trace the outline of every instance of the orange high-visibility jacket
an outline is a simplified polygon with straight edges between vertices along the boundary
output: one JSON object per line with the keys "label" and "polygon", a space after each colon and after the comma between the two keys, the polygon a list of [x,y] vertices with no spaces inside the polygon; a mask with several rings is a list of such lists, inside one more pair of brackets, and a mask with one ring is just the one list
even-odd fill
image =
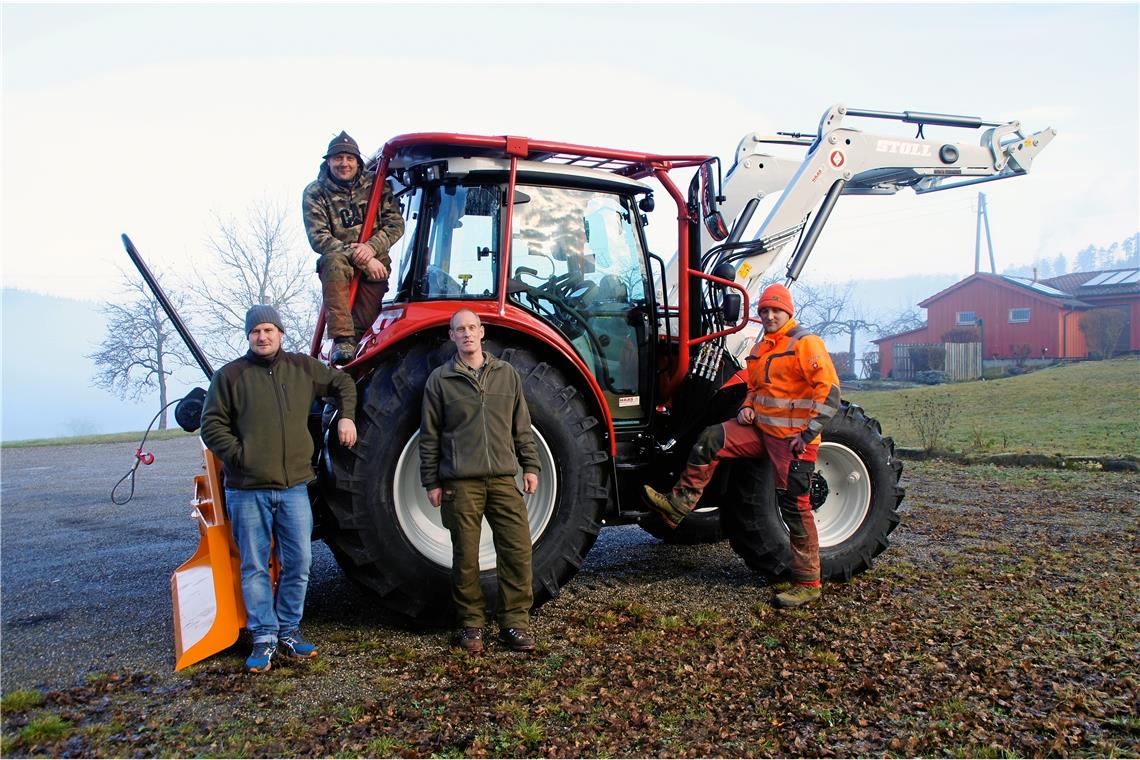
{"label": "orange high-visibility jacket", "polygon": [[748,391],[743,406],[752,408],[756,415],[755,424],[768,434],[786,439],[799,434],[806,443],[818,443],[824,424],[840,409],[840,394],[839,381],[831,359],[821,339],[791,319],[774,334],[763,334],[757,341],[747,359]]}

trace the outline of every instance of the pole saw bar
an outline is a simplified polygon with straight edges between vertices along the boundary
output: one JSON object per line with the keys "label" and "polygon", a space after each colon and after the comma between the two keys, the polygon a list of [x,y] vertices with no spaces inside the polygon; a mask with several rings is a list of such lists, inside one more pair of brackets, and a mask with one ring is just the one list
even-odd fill
{"label": "pole saw bar", "polygon": [[132,242],[125,233],[121,237],[127,253],[167,315],[208,380],[212,379],[214,371],[207,357],[195,340],[169,300],[155,277],[151,272]]}

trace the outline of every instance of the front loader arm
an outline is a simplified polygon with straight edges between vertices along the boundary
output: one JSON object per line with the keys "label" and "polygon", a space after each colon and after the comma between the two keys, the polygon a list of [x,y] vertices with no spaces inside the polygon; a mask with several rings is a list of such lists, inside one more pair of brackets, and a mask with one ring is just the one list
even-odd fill
{"label": "front loader arm", "polygon": [[[765,270],[791,241],[799,241],[786,269],[788,284],[797,279],[834,205],[841,195],[889,195],[909,186],[921,194],[1027,174],[1035,158],[1057,133],[1051,127],[1027,136],[1017,121],[993,122],[974,117],[918,112],[887,112],[851,109],[835,104],[824,113],[815,137],[796,134],[767,137],[755,134],[746,136],[737,148],[736,159],[725,180],[720,209],[725,218],[734,220],[728,241],[739,240],[757,205],[749,201],[784,190],[751,240],[706,249],[707,272],[724,262],[732,263],[750,296],[755,298]],[[868,133],[843,125],[844,116],[905,122],[918,125],[918,134],[912,139]],[[988,127],[976,145],[925,139],[924,126],[976,129]],[[800,163],[765,152],[772,143],[806,147],[805,156]],[[706,242],[713,243],[707,228],[702,232]]]}

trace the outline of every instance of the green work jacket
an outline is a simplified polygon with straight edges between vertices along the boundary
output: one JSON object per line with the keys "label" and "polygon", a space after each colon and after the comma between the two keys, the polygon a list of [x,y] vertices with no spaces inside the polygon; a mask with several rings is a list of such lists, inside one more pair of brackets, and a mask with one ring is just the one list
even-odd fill
{"label": "green work jacket", "polygon": [[202,415],[201,436],[203,442],[224,464],[227,489],[283,489],[314,480],[315,474],[312,463],[314,443],[308,427],[310,407],[315,399],[334,395],[342,418],[354,420],[357,393],[351,378],[308,355],[280,351],[270,360],[263,359],[251,352],[216,371],[210,385]]}
{"label": "green work jacket", "polygon": [[420,436],[421,482],[429,490],[452,480],[517,474],[520,463],[525,473],[538,473],[541,469],[535,440],[519,374],[510,364],[485,353],[485,362],[481,372],[476,373],[456,358],[437,368],[428,379],[425,388]]}

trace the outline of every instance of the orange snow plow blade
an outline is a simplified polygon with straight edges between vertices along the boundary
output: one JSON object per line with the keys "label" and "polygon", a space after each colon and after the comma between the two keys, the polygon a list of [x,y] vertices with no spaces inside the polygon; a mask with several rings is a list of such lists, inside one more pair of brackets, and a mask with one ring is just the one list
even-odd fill
{"label": "orange snow plow blade", "polygon": [[200,540],[194,556],[178,568],[171,577],[176,663],[176,670],[183,669],[233,645],[247,619],[240,586],[240,557],[225,514],[220,461],[204,446],[204,473],[194,477],[193,517],[198,525]]}

